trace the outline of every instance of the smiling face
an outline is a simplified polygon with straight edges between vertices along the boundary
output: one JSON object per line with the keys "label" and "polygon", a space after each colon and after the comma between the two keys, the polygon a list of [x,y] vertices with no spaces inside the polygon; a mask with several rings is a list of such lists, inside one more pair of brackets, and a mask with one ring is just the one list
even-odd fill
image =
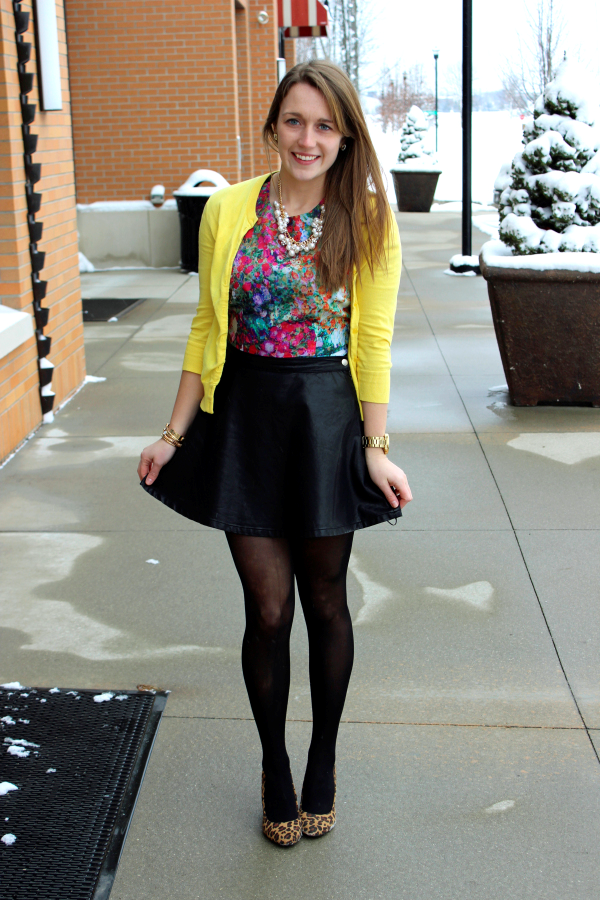
{"label": "smiling face", "polygon": [[293,85],[282,102],[277,121],[276,130],[278,137],[277,147],[281,160],[281,167],[283,175],[299,182],[305,182],[321,178],[324,182],[326,172],[333,164],[344,141],[343,136],[336,127],[330,108],[322,93],[311,85],[304,83],[298,83]]}

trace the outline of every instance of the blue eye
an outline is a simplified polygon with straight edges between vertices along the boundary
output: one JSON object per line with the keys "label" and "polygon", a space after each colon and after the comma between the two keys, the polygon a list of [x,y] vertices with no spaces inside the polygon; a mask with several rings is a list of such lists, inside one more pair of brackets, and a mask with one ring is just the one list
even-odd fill
{"label": "blue eye", "polygon": [[298,123],[298,120],[294,118],[292,118],[287,120],[286,119],[286,124],[289,124]]}
{"label": "blue eye", "polygon": [[320,127],[321,127],[327,130],[331,130],[330,126],[322,122]]}

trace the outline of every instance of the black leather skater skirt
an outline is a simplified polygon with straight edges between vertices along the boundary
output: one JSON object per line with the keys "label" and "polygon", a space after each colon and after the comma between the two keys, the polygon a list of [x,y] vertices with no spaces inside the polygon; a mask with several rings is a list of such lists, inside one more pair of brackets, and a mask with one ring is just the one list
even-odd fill
{"label": "black leather skater skirt", "polygon": [[400,510],[391,506],[369,477],[361,442],[363,431],[359,407],[347,360],[342,357],[261,357],[229,347],[222,376],[215,392],[213,414],[200,410],[187,432],[184,443],[151,486],[141,483],[145,490],[178,513],[202,524],[233,533],[270,537],[312,537],[344,534],[401,516]]}

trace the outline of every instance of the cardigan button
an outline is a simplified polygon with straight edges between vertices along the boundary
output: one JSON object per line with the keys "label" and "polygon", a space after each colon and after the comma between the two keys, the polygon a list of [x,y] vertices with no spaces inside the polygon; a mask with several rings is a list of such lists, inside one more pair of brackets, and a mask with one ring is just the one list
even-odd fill
{"label": "cardigan button", "polygon": [[344,358],[343,360],[342,358],[342,365],[344,366],[348,366],[348,360]]}

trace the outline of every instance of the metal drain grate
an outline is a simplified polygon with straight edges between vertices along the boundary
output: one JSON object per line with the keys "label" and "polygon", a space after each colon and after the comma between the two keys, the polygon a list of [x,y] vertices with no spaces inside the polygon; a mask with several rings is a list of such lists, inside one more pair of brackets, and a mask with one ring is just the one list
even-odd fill
{"label": "metal drain grate", "polygon": [[134,308],[143,303],[146,298],[136,299],[106,298],[82,298],[83,322],[93,322],[108,321],[113,318],[121,318],[127,314]]}
{"label": "metal drain grate", "polygon": [[2,900],[105,900],[109,895],[135,804],[167,697],[166,693],[77,691],[6,687],[0,690],[0,893]]}

